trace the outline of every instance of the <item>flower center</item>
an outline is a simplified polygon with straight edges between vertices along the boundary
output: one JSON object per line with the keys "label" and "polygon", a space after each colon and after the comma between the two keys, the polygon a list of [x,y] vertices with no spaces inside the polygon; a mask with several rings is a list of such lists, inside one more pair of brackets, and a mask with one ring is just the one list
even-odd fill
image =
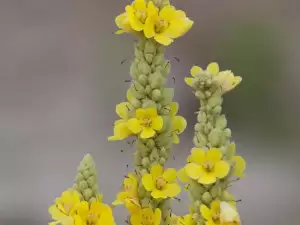
{"label": "flower center", "polygon": [[142,216],[142,220],[141,224],[144,225],[154,225],[154,223],[153,219],[151,215],[143,214]]}
{"label": "flower center", "polygon": [[159,176],[156,180],[156,187],[158,190],[162,190],[165,186],[167,183],[167,182],[164,178],[160,177]]}
{"label": "flower center", "polygon": [[220,218],[220,217],[219,213],[216,213],[212,215],[212,219],[216,224],[220,224],[220,220],[219,222]]}
{"label": "flower center", "polygon": [[66,212],[66,214],[69,214],[72,208],[72,203],[68,202],[69,203],[64,203],[64,208]]}
{"label": "flower center", "polygon": [[145,23],[147,16],[146,12],[141,10],[136,10],[136,13],[135,13],[138,19],[143,23]]}
{"label": "flower center", "polygon": [[161,33],[165,31],[165,30],[169,25],[168,21],[167,21],[163,19],[157,19],[155,23],[155,29],[156,33]]}
{"label": "flower center", "polygon": [[142,120],[142,125],[146,127],[151,127],[152,122],[151,119],[147,118],[146,118]]}
{"label": "flower center", "polygon": [[207,161],[203,163],[202,166],[207,172],[213,171],[212,170],[214,165],[212,163],[208,161]]}

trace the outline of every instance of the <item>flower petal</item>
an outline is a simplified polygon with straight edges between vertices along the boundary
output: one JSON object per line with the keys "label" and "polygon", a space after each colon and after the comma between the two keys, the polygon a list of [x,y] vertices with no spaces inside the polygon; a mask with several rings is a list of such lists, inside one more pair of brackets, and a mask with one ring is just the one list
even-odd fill
{"label": "flower petal", "polygon": [[126,119],[127,117],[130,106],[131,105],[127,102],[123,102],[121,103],[116,105],[116,112],[119,117],[123,119]]}
{"label": "flower petal", "polygon": [[228,175],[230,168],[229,164],[225,161],[222,160],[222,161],[217,162],[214,167],[214,174],[219,178],[223,178]]}
{"label": "flower petal", "polygon": [[206,205],[202,204],[200,207],[200,211],[202,216],[203,216],[203,218],[207,220],[211,219],[212,215],[210,210]]}
{"label": "flower petal", "polygon": [[218,200],[216,200],[212,202],[211,205],[211,209],[213,212],[214,213],[220,213],[220,201]]}
{"label": "flower petal", "polygon": [[214,174],[212,173],[204,173],[198,180],[199,183],[204,184],[212,184],[216,182],[216,178]]}
{"label": "flower petal", "polygon": [[156,35],[154,38],[157,42],[161,44],[166,46],[170,45],[173,41],[174,40],[166,36],[160,35]]}
{"label": "flower petal", "polygon": [[162,190],[155,189],[155,191],[154,189],[151,193],[151,196],[156,199],[162,198],[163,199],[167,198],[168,197],[164,191]]}
{"label": "flower petal", "polygon": [[197,66],[193,66],[190,71],[190,72],[193,77],[195,77],[200,73],[203,71],[201,67]]}
{"label": "flower petal", "polygon": [[178,114],[179,104],[176,102],[171,102],[170,107],[170,115],[172,116],[176,116],[177,112]]}
{"label": "flower petal", "polygon": [[144,29],[144,25],[135,15],[131,15],[130,13],[129,18],[129,19],[132,29],[136,31],[142,31]]}
{"label": "flower petal", "polygon": [[130,223],[133,225],[140,225],[142,222],[142,218],[141,211],[140,213],[132,214],[130,217]]}
{"label": "flower petal", "polygon": [[155,116],[157,117],[153,117],[151,120],[151,128],[157,131],[160,131],[162,129],[163,125],[163,118],[160,116]]}
{"label": "flower petal", "polygon": [[185,171],[185,168],[181,168],[178,172],[177,174],[178,178],[181,182],[186,183],[190,182],[190,179],[187,175]]}
{"label": "flower petal", "polygon": [[150,172],[153,178],[154,181],[155,179],[163,174],[163,168],[160,164],[156,164],[152,166],[150,170]]}
{"label": "flower petal", "polygon": [[221,160],[222,158],[222,153],[219,149],[215,148],[213,148],[209,150],[206,153],[206,157],[209,162],[214,163],[215,163]]}
{"label": "flower petal", "polygon": [[176,169],[172,168],[169,168],[165,170],[163,174],[163,178],[167,181],[169,182],[167,183],[175,182],[176,180],[177,173]]}
{"label": "flower petal", "polygon": [[137,10],[141,10],[142,11],[146,10],[146,5],[147,7],[145,0],[135,0],[133,3],[134,8]]}
{"label": "flower petal", "polygon": [[172,131],[176,133],[176,134],[180,134],[186,129],[187,125],[187,123],[184,117],[180,116],[175,116],[172,121]]}
{"label": "flower petal", "polygon": [[234,163],[235,161],[234,174],[236,176],[242,178],[245,176],[244,173],[243,173],[246,167],[246,163],[244,159],[240,156],[234,156],[233,159]]}
{"label": "flower petal", "polygon": [[154,180],[151,174],[144,174],[142,178],[142,182],[144,187],[147,191],[152,191],[154,189],[155,183],[154,185]]}
{"label": "flower petal", "polygon": [[207,67],[208,72],[209,70],[215,77],[219,72],[219,66],[216,62],[212,62],[214,63],[210,63]]}
{"label": "flower petal", "polygon": [[147,109],[140,108],[136,110],[136,118],[139,119],[144,119],[147,115]]}
{"label": "flower petal", "polygon": [[140,136],[142,139],[146,139],[150,138],[154,136],[156,132],[152,128],[144,127],[143,127],[142,131],[140,135]]}
{"label": "flower petal", "polygon": [[145,24],[144,30],[144,34],[148,39],[154,37],[156,33],[155,32],[155,17],[153,16],[151,16],[147,18]]}
{"label": "flower petal", "polygon": [[202,174],[201,166],[198,165],[194,163],[190,163],[185,166],[185,171],[188,177],[192,178],[193,179],[199,179]]}
{"label": "flower petal", "polygon": [[141,132],[142,130],[142,128],[138,119],[134,118],[132,118],[128,120],[127,125],[129,129],[130,130],[135,134],[137,134]]}
{"label": "flower petal", "polygon": [[193,81],[194,79],[190,77],[185,77],[184,80],[187,85],[192,86]]}
{"label": "flower petal", "polygon": [[166,5],[168,6],[163,7],[160,12],[159,14],[160,18],[164,20],[169,21],[173,20],[176,15],[176,11],[175,7],[171,5]]}
{"label": "flower petal", "polygon": [[156,208],[154,214],[154,225],[159,225],[161,221],[161,210],[158,208]]}
{"label": "flower petal", "polygon": [[180,140],[177,134],[175,133],[174,132],[172,136],[173,138],[173,144],[179,144],[180,142]]}
{"label": "flower petal", "polygon": [[146,111],[146,116],[149,118],[156,118],[158,116],[157,111],[157,109],[155,108],[147,108]]}
{"label": "flower petal", "polygon": [[181,187],[176,183],[170,183],[168,184],[167,184],[165,189],[164,190],[164,191],[168,197],[174,197],[178,195],[181,191]]}
{"label": "flower petal", "polygon": [[189,157],[189,161],[190,159],[192,163],[193,162],[199,164],[199,165],[205,162],[206,158],[206,156],[205,151],[199,148],[193,148],[191,151],[191,157]]}

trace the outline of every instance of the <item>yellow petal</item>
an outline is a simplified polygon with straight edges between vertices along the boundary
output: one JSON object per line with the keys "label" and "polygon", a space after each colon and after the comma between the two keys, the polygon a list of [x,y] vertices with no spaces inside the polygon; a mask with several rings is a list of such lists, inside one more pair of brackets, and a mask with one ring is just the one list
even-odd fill
{"label": "yellow petal", "polygon": [[166,186],[165,190],[164,191],[168,197],[174,197],[178,195],[181,191],[181,187],[176,183],[168,183]]}
{"label": "yellow petal", "polygon": [[136,213],[138,214],[132,214],[130,217],[130,223],[133,225],[140,225],[142,221],[142,219],[141,215],[142,217],[141,213]]}
{"label": "yellow petal", "polygon": [[211,205],[211,209],[213,212],[214,213],[219,213],[220,211],[220,201],[218,200],[216,200],[212,202]]}
{"label": "yellow petal", "polygon": [[211,219],[212,215],[210,210],[206,205],[202,204],[200,207],[200,211],[202,216],[203,216],[203,218],[207,220]]}
{"label": "yellow petal", "polygon": [[130,130],[135,134],[137,134],[141,132],[142,130],[142,128],[138,119],[134,118],[130,119],[129,119],[127,123],[127,125],[129,129]]}
{"label": "yellow petal", "polygon": [[129,88],[126,94],[127,100],[130,101],[133,99],[133,96],[130,90]]}
{"label": "yellow petal", "polygon": [[201,184],[212,184],[216,182],[216,178],[214,174],[212,173],[205,173],[199,178],[198,182]]}
{"label": "yellow petal", "polygon": [[144,119],[146,117],[147,113],[147,109],[140,108],[136,110],[136,118],[139,119]]}
{"label": "yellow petal", "polygon": [[216,62],[212,62],[214,63],[210,63],[207,67],[208,72],[209,70],[215,77],[219,72],[219,66]]}
{"label": "yellow petal", "polygon": [[239,217],[238,213],[231,205],[226,202],[221,202],[220,205],[220,221],[222,224],[225,223],[229,223],[233,222]]}
{"label": "yellow petal", "polygon": [[177,134],[175,133],[174,132],[172,136],[173,138],[173,144],[179,144],[180,142],[180,140]]}
{"label": "yellow petal", "polygon": [[151,128],[157,131],[160,131],[162,129],[163,125],[163,118],[160,116],[155,116],[157,117],[153,117],[151,120]]}
{"label": "yellow petal", "polygon": [[228,175],[230,168],[229,164],[225,161],[222,160],[222,161],[217,162],[214,167],[214,173],[217,177],[221,179],[222,178],[223,178]]}
{"label": "yellow petal", "polygon": [[185,77],[184,80],[187,85],[192,86],[193,81],[194,79],[190,77]]}
{"label": "yellow petal", "polygon": [[176,169],[172,168],[169,168],[165,170],[163,174],[163,178],[167,181],[169,182],[167,183],[175,182],[176,180],[177,173]]}
{"label": "yellow petal", "polygon": [[144,30],[144,34],[148,39],[154,37],[156,33],[155,32],[155,18],[153,15],[152,17],[148,17],[146,20]]}
{"label": "yellow petal", "polygon": [[161,10],[159,14],[160,18],[164,20],[169,21],[173,20],[176,15],[175,11],[176,13],[176,11],[174,6],[168,5],[166,6],[162,9]]}
{"label": "yellow petal", "polygon": [[137,10],[145,11],[146,9],[146,4],[145,0],[135,0],[133,3],[134,8]]}
{"label": "yellow petal", "polygon": [[163,199],[167,198],[168,197],[164,191],[162,190],[155,189],[155,191],[154,189],[151,193],[151,196],[156,199],[162,198]]}
{"label": "yellow petal", "polygon": [[126,119],[128,114],[128,112],[130,108],[130,104],[127,102],[123,102],[121,103],[116,105],[116,112],[119,117],[123,119]]}
{"label": "yellow petal", "polygon": [[185,25],[183,20],[175,20],[171,21],[169,26],[162,34],[170,38],[177,38],[181,36],[185,33]]}
{"label": "yellow petal", "polygon": [[161,221],[161,216],[162,218],[161,214],[161,210],[158,208],[156,208],[154,214],[154,225],[159,225]]}
{"label": "yellow petal", "polygon": [[206,152],[206,157],[209,162],[214,163],[215,163],[221,160],[222,156],[222,152],[220,150],[216,148],[213,148],[211,149]]}
{"label": "yellow petal", "polygon": [[186,183],[190,182],[190,179],[187,175],[184,168],[183,168],[179,170],[177,175],[179,180],[184,183]]}
{"label": "yellow petal", "polygon": [[153,178],[151,174],[144,174],[142,178],[142,182],[144,187],[147,191],[152,191],[154,188],[155,183],[154,182]]}
{"label": "yellow petal", "polygon": [[179,104],[176,102],[172,102],[170,105],[170,114],[171,116],[175,116],[177,113],[179,108]]}
{"label": "yellow petal", "polygon": [[149,1],[147,7],[147,14],[148,18],[151,17],[155,16],[154,17],[154,18],[158,16],[158,10],[157,8],[152,1]]}
{"label": "yellow petal", "polygon": [[191,152],[191,157],[189,158],[191,161],[192,162],[199,164],[199,165],[205,162],[206,160],[206,156],[205,151],[201,150],[203,149],[197,148],[193,148]]}
{"label": "yellow petal", "polygon": [[123,13],[117,16],[115,20],[115,22],[118,27],[118,28],[123,29],[124,27],[124,23],[125,21],[128,17],[127,13],[125,13],[127,12]]}
{"label": "yellow petal", "polygon": [[246,163],[244,159],[240,156],[234,156],[233,159],[235,163],[234,171],[234,175],[241,178],[245,176],[244,175],[243,173],[246,167]]}
{"label": "yellow petal", "polygon": [[115,124],[114,129],[114,134],[113,136],[108,138],[108,140],[112,141],[117,140],[122,140],[126,138],[132,134],[128,127],[128,123],[123,121],[119,121],[121,122]]}
{"label": "yellow petal", "polygon": [[201,67],[197,66],[193,66],[190,71],[190,72],[193,77],[195,77],[200,73],[203,71]]}
{"label": "yellow petal", "polygon": [[155,130],[154,130],[151,128],[143,127],[140,136],[142,139],[147,139],[153,137],[155,134]]}
{"label": "yellow petal", "polygon": [[142,31],[144,29],[144,25],[136,15],[135,16],[134,10],[132,10],[131,6],[127,6],[126,9],[126,10],[128,14],[130,24],[133,30],[138,31]]}
{"label": "yellow petal", "polygon": [[157,165],[153,165],[151,168],[150,172],[154,180],[158,177],[162,175],[163,173],[163,167],[159,164],[155,164]]}
{"label": "yellow petal", "polygon": [[194,163],[190,163],[185,166],[185,171],[187,175],[187,176],[193,179],[199,179],[202,174],[202,171],[200,166]]}
{"label": "yellow petal", "polygon": [[156,35],[154,38],[157,42],[161,44],[166,46],[170,45],[173,41],[172,39],[166,36],[160,35]]}
{"label": "yellow petal", "polygon": [[157,109],[155,108],[147,108],[146,111],[146,116],[149,118],[156,118],[158,116],[157,111]]}
{"label": "yellow petal", "polygon": [[125,31],[123,30],[119,30],[114,33],[118,35],[125,33]]}
{"label": "yellow petal", "polygon": [[180,116],[175,116],[172,121],[172,131],[176,133],[176,134],[180,134],[186,129],[187,125],[187,123],[184,117]]}

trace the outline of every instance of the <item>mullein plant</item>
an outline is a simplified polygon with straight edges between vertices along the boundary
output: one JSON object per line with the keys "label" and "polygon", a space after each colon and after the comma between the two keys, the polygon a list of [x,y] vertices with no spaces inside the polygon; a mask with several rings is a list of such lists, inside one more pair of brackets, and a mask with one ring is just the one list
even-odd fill
{"label": "mullein plant", "polygon": [[116,17],[116,23],[119,29],[116,34],[130,33],[138,37],[138,41],[135,46],[133,59],[130,70],[131,83],[127,92],[126,101],[116,105],[116,113],[121,118],[114,123],[114,136],[108,137],[109,141],[122,140],[130,136],[136,137],[134,159],[134,172],[128,174],[124,180],[122,189],[118,195],[112,205],[124,205],[130,213],[129,222],[133,225],[147,224],[151,225],[168,224],[172,223],[172,215],[170,207],[170,200],[175,197],[181,192],[181,188],[177,182],[177,171],[173,168],[163,168],[169,157],[172,145],[180,143],[178,135],[183,132],[187,124],[185,119],[177,115],[179,104],[173,101],[174,89],[165,87],[166,80],[170,70],[170,62],[165,59],[165,48],[177,38],[184,35],[193,25],[193,21],[189,19],[183,11],[177,9],[167,0],[136,0],[125,7],[125,12]]}
{"label": "mullein plant", "polygon": [[237,86],[242,81],[241,77],[234,75],[230,70],[220,71],[218,63],[210,63],[205,70],[197,66],[193,66],[191,70],[191,77],[186,77],[185,82],[192,87],[196,97],[200,102],[200,109],[197,113],[197,122],[195,126],[195,132],[193,141],[195,146],[188,157],[186,165],[178,172],[179,179],[186,184],[186,188],[192,203],[190,207],[190,213],[180,219],[184,224],[211,225],[227,225],[242,224],[236,206],[236,200],[234,196],[228,192],[228,188],[236,181],[244,177],[244,172],[246,165],[245,160],[240,156],[236,155],[235,149],[235,145],[231,140],[231,131],[227,126],[226,116],[222,114],[222,109],[223,95]]}
{"label": "mullein plant", "polygon": [[[130,69],[131,80],[129,89],[126,94],[126,101],[116,105],[116,113],[119,118],[114,124],[113,135],[108,138],[109,141],[118,141],[135,136],[134,171],[125,175],[122,187],[115,200],[110,206],[102,202],[102,196],[98,188],[97,173],[94,161],[89,154],[84,157],[78,168],[78,172],[73,187],[63,192],[48,209],[54,221],[48,225],[115,225],[112,208],[122,204],[129,212],[129,218],[127,222],[133,225],[222,225],[229,225],[240,224],[240,219],[236,207],[236,200],[227,190],[233,181],[232,176],[239,178],[244,177],[245,162],[243,158],[235,155],[235,144],[230,142],[231,132],[227,127],[226,117],[221,114],[222,96],[240,83],[241,79],[230,71],[219,71],[218,63],[210,63],[205,71],[195,65],[191,70],[192,77],[185,79],[186,83],[192,87],[201,105],[198,115],[198,122],[195,126],[194,148],[193,148],[185,166],[177,172],[175,168],[165,168],[165,164],[169,157],[172,145],[180,142],[179,136],[185,129],[187,125],[186,120],[177,114],[179,107],[178,103],[173,102],[174,90],[165,86],[170,69],[170,62],[165,59],[165,48],[182,36],[192,27],[193,23],[182,10],[178,10],[170,4],[169,0],[136,0],[125,7],[125,12],[116,17],[115,21],[118,28],[116,34],[130,33],[138,38],[134,51],[134,57]],[[189,214],[180,217],[173,214],[170,205],[170,200],[174,199],[181,192],[181,188],[177,182],[177,177],[186,184],[185,188],[188,192],[192,202]]]}

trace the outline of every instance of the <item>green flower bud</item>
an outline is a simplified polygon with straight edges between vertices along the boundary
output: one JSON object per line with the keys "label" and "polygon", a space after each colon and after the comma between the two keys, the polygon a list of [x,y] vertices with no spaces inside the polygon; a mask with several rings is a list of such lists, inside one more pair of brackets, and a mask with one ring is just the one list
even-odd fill
{"label": "green flower bud", "polygon": [[221,106],[217,106],[213,108],[212,111],[213,114],[218,115],[221,113],[222,109],[222,107]]}
{"label": "green flower bud", "polygon": [[148,99],[144,99],[143,102],[142,107],[145,108],[156,108],[156,103],[153,101]]}
{"label": "green flower bud", "polygon": [[146,41],[144,51],[145,54],[149,54],[147,53],[154,55],[156,54],[156,44],[152,41]]}
{"label": "green flower bud", "polygon": [[222,104],[222,98],[219,97],[221,96],[214,96],[216,97],[211,97],[208,101],[208,105],[212,108],[216,107],[217,106]]}
{"label": "green flower bud", "polygon": [[156,55],[153,60],[153,64],[157,66],[160,65],[162,65],[165,59],[164,54],[162,53],[160,53]]}
{"label": "green flower bud", "polygon": [[202,91],[198,90],[195,92],[195,96],[200,99],[205,99],[206,96],[205,95]]}
{"label": "green flower bud", "polygon": [[226,128],[227,124],[227,121],[225,115],[220,115],[222,116],[218,116],[216,120],[216,127],[220,129],[220,130]]}
{"label": "green flower bud", "polygon": [[84,200],[89,202],[92,197],[96,197],[98,194],[97,173],[94,161],[91,155],[87,154],[80,163],[78,167],[78,172],[76,176],[74,188],[79,192],[83,199]]}
{"label": "green flower bud", "polygon": [[153,148],[151,154],[150,155],[150,159],[152,162],[156,162],[159,163],[159,154],[157,148]]}
{"label": "green flower bud", "polygon": [[156,72],[152,74],[151,74],[149,78],[149,82],[151,86],[152,89],[153,87],[153,89],[162,87],[165,81],[165,80],[162,76],[160,72]]}
{"label": "green flower bud", "polygon": [[228,128],[227,127],[224,131],[225,138],[226,136],[228,139],[231,138],[231,130]]}
{"label": "green flower bud", "polygon": [[209,192],[205,192],[202,196],[202,199],[205,204],[210,204],[212,201],[213,200],[211,194]]}
{"label": "green flower bud", "polygon": [[161,104],[166,105],[171,105],[169,104],[173,101],[174,93],[174,89],[172,88],[164,88],[162,92],[163,97],[163,101],[162,99]]}
{"label": "green flower bud", "polygon": [[150,64],[152,63],[153,59],[154,56],[151,54],[145,54],[144,56],[147,62]]}
{"label": "green flower bud", "polygon": [[149,158],[145,157],[142,159],[142,165],[145,167],[149,167],[150,166],[150,162]]}
{"label": "green flower bud", "polygon": [[141,176],[143,176],[143,175],[148,173],[149,172],[145,169],[142,169],[140,172]]}
{"label": "green flower bud", "polygon": [[220,133],[221,133],[219,129],[216,128],[214,129],[209,133],[208,138],[209,141],[212,146],[218,146],[220,141]]}
{"label": "green flower bud", "polygon": [[152,91],[152,89],[150,85],[146,85],[145,89],[145,93],[148,95],[150,95]]}
{"label": "green flower bud", "polygon": [[201,111],[200,111],[197,117],[197,121],[200,123],[204,123],[207,122],[207,116],[205,112]]}
{"label": "green flower bud", "polygon": [[147,148],[152,149],[155,145],[155,143],[153,139],[148,139],[146,144]]}
{"label": "green flower bud", "polygon": [[155,101],[159,101],[161,99],[162,95],[160,90],[158,89],[154,89],[152,92],[152,99]]}
{"label": "green flower bud", "polygon": [[150,206],[151,206],[151,201],[152,203],[151,198],[146,197],[141,200],[141,204],[142,208],[146,208]]}
{"label": "green flower bud", "polygon": [[138,65],[138,69],[140,73],[148,75],[146,74],[149,74],[151,71],[151,69],[149,65],[144,61],[140,61]]}
{"label": "green flower bud", "polygon": [[162,166],[163,165],[166,163],[166,159],[164,157],[160,157],[159,162]]}
{"label": "green flower bud", "polygon": [[143,59],[144,54],[143,53],[140,49],[136,48],[135,49],[135,57],[139,59]]}
{"label": "green flower bud", "polygon": [[146,85],[148,82],[148,77],[146,75],[142,74],[138,77],[138,81],[139,81],[141,85],[146,86]]}

